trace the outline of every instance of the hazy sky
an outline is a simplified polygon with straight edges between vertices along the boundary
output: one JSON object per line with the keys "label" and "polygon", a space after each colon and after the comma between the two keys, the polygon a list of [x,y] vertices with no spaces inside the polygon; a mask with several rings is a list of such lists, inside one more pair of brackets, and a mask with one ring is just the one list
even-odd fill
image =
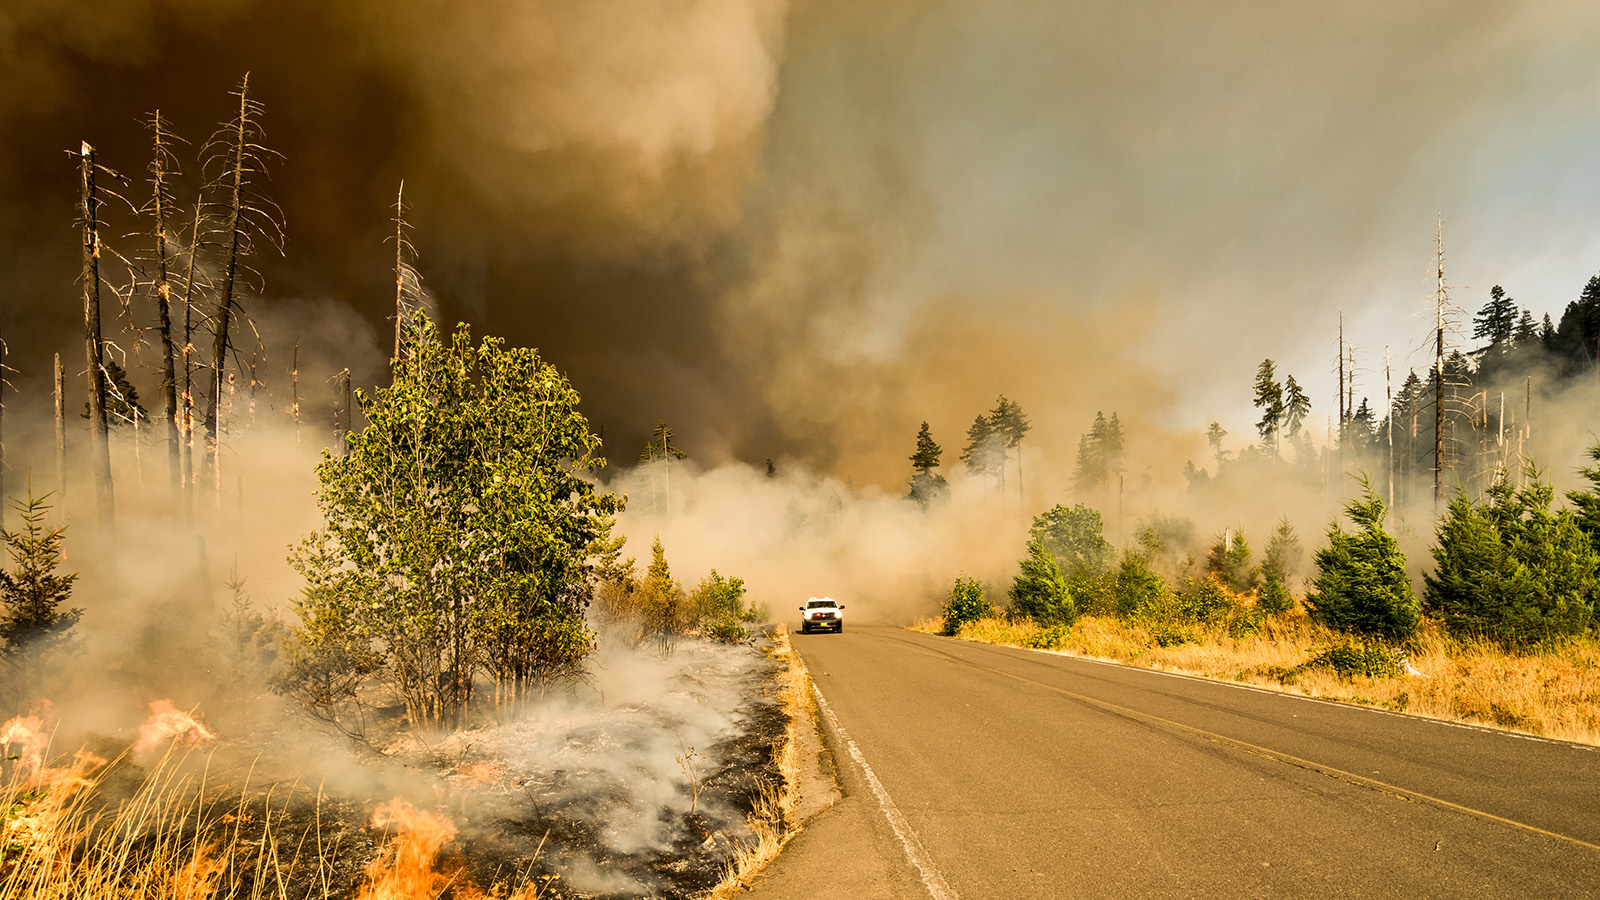
{"label": "hazy sky", "polygon": [[307,0],[126,0],[97,9],[45,0],[5,0],[0,26],[0,320],[25,387],[58,348],[80,365],[72,160],[61,151],[91,140],[107,164],[137,179],[149,157],[139,119],[157,106],[197,146],[227,113],[228,93],[247,69],[266,109],[267,144],[283,154],[269,190],[288,220],[287,258],[264,263],[268,288],[255,307],[275,335],[292,335],[309,303],[356,310],[381,346],[392,294],[387,206],[401,177],[412,196],[421,269],[447,317],[535,346],[571,374],[616,458],[627,462],[657,417],[673,422],[681,445],[702,460],[778,458],[889,485],[903,477],[918,422],[928,419],[952,463],[970,419],[1005,391],[1034,416],[1038,446],[1067,456],[1097,409],[1118,410],[1134,434],[1185,453],[1213,417],[1244,437],[1253,369],[1267,356],[1309,386],[1317,422],[1332,408],[1334,340],[1341,307],[1365,371],[1357,392],[1381,398],[1384,344],[1402,373],[1425,335],[1436,215],[1444,214],[1448,278],[1470,314],[1499,282],[1522,304],[1555,316],[1600,266],[1600,65],[1600,8],[1591,3],[949,2],[793,2],[650,0],[320,3]]}

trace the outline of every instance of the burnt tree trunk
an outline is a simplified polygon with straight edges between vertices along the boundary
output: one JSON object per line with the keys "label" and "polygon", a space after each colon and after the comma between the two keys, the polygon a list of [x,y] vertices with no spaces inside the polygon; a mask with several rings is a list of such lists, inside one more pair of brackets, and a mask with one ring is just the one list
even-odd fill
{"label": "burnt tree trunk", "polygon": [[87,382],[92,462],[94,470],[99,519],[108,526],[114,518],[114,500],[109,453],[108,426],[105,407],[106,389],[103,362],[104,351],[101,324],[99,292],[100,275],[98,266],[100,251],[97,226],[98,200],[95,181],[96,167],[93,148],[86,142],[82,142],[80,154],[83,271],[82,276],[85,319],[86,374]]}
{"label": "burnt tree trunk", "polygon": [[162,386],[167,423],[169,468],[173,491],[181,490],[181,471],[180,434],[175,372],[175,359],[170,308],[171,290],[168,253],[166,168],[168,151],[164,140],[163,121],[158,110],[152,120],[155,148],[154,158],[151,164],[157,269],[156,289],[162,356]]}
{"label": "burnt tree trunk", "polygon": [[223,284],[217,304],[214,323],[213,368],[205,421],[207,448],[213,468],[220,464],[218,417],[221,397],[224,390],[230,323],[238,272],[242,199],[248,119],[248,74],[240,88],[240,108],[238,118],[233,127],[233,144],[229,151],[228,194],[227,217],[224,229],[225,238]]}
{"label": "burnt tree trunk", "polygon": [[346,438],[350,431],[351,417],[351,379],[350,372],[347,367],[338,374],[336,391],[337,397],[335,424],[335,455],[343,457],[346,453]]}
{"label": "burnt tree trunk", "polygon": [[55,457],[57,501],[55,505],[61,521],[65,521],[66,511],[65,450],[65,383],[64,370],[59,352],[54,355],[54,402],[55,424]]}

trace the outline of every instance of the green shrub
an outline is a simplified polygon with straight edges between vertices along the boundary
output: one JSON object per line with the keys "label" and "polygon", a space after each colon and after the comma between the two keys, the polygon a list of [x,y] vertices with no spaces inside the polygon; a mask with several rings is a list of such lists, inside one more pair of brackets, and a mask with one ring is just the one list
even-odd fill
{"label": "green shrub", "polygon": [[995,615],[995,609],[984,595],[982,587],[972,578],[963,576],[957,579],[950,591],[943,609],[943,624],[941,634],[948,636],[954,636],[959,632],[962,625]]}
{"label": "green shrub", "polygon": [[1192,632],[1187,629],[1170,625],[1163,625],[1149,629],[1151,637],[1156,645],[1163,648],[1185,644],[1196,641]]}
{"label": "green shrub", "polygon": [[1257,602],[1257,610],[1266,615],[1279,615],[1289,612],[1293,607],[1293,596],[1286,590],[1282,578],[1274,572],[1266,575]]}
{"label": "green shrub", "polygon": [[1159,600],[1166,592],[1166,587],[1161,577],[1152,570],[1145,555],[1139,552],[1129,551],[1124,554],[1115,582],[1115,613],[1123,618],[1129,618]]}
{"label": "green shrub", "polygon": [[1311,658],[1301,668],[1326,668],[1346,677],[1361,675],[1378,678],[1400,677],[1406,673],[1407,657],[1403,652],[1377,643],[1363,642],[1359,643],[1344,643],[1332,646]]}
{"label": "green shrub", "polygon": [[1247,592],[1255,587],[1259,577],[1259,570],[1252,565],[1252,552],[1242,530],[1231,530],[1219,535],[1208,556],[1208,571],[1217,577],[1220,582],[1236,592]]}
{"label": "green shrub", "polygon": [[1049,627],[1027,632],[1022,635],[1021,642],[1023,646],[1028,648],[1053,650],[1064,646],[1070,633],[1070,626],[1062,625],[1054,625]]}
{"label": "green shrub", "polygon": [[1076,618],[1077,612],[1070,590],[1057,565],[1055,557],[1041,541],[1036,539],[1029,542],[1029,556],[1020,562],[1021,573],[1015,577],[1010,592],[1010,612],[1013,617],[1030,619],[1042,626],[1069,624]]}
{"label": "green shrub", "polygon": [[1363,496],[1346,502],[1345,512],[1357,528],[1346,533],[1335,520],[1328,530],[1328,546],[1317,551],[1315,558],[1319,573],[1306,597],[1306,606],[1313,618],[1336,630],[1402,641],[1415,633],[1421,611],[1405,569],[1405,557],[1382,524],[1388,509],[1365,477],[1359,482]]}
{"label": "green shrub", "polygon": [[1235,597],[1227,592],[1214,575],[1190,580],[1176,596],[1175,612],[1182,619],[1193,622],[1210,622],[1219,621],[1238,609],[1238,603]]}

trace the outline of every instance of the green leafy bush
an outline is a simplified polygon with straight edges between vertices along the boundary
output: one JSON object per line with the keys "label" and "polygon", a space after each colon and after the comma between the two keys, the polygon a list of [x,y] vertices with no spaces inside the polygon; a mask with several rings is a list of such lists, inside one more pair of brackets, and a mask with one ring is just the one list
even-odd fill
{"label": "green leafy bush", "polygon": [[1120,617],[1129,618],[1158,601],[1166,592],[1166,586],[1160,575],[1152,570],[1144,553],[1129,551],[1124,554],[1115,582],[1115,611]]}
{"label": "green leafy bush", "polygon": [[1080,503],[1069,509],[1059,504],[1035,518],[1030,530],[1030,542],[1040,542],[1055,557],[1059,570],[1068,578],[1074,580],[1101,574],[1109,570],[1115,561],[1115,548],[1103,537],[1103,522],[1100,512]]}
{"label": "green leafy bush", "polygon": [[1068,625],[1054,625],[1025,633],[1021,639],[1022,646],[1032,649],[1058,649],[1064,645],[1071,630]]}
{"label": "green leafy bush", "polygon": [[943,609],[943,625],[941,633],[947,636],[954,636],[959,632],[962,625],[995,615],[995,609],[984,595],[982,587],[972,578],[964,576],[957,579],[950,591]]}
{"label": "green leafy bush", "polygon": [[1361,675],[1378,678],[1400,677],[1406,673],[1407,656],[1401,651],[1373,642],[1337,644],[1319,653],[1303,664],[1302,668],[1326,668],[1346,677]]}

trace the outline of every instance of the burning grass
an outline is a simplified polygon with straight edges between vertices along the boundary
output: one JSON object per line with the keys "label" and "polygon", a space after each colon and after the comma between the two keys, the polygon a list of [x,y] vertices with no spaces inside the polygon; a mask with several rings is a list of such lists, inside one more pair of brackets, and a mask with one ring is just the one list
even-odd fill
{"label": "burning grass", "polygon": [[[1307,696],[1380,707],[1445,720],[1492,726],[1590,744],[1600,744],[1600,639],[1586,638],[1512,654],[1492,643],[1455,641],[1430,624],[1418,634],[1395,677],[1342,673],[1328,663],[1331,648],[1356,649],[1349,637],[1326,629],[1299,612],[1266,620],[1252,633],[1238,634],[1225,623],[1188,625],[1180,635],[1114,617],[1084,616],[1070,628],[1042,629],[1035,625],[990,618],[962,626],[960,639],[1035,649],[1125,663],[1152,669],[1244,683]],[[920,621],[913,630],[938,634],[939,619]]]}
{"label": "burning grass", "polygon": [[[0,898],[160,898],[282,900],[338,897],[353,900],[701,897],[729,870],[744,873],[766,861],[792,828],[792,749],[787,737],[792,705],[805,697],[782,636],[771,660],[744,648],[679,646],[674,658],[623,671],[592,696],[560,698],[512,723],[406,743],[392,755],[364,762],[368,786],[338,793],[297,783],[273,783],[260,772],[281,770],[285,759],[249,756],[255,752],[166,701],[154,703],[137,739],[92,738],[79,753],[51,757],[48,710],[0,725],[10,755],[0,771]],[[695,778],[660,761],[694,744]],[[306,741],[279,741],[278,758],[315,755]],[[401,795],[373,796],[389,783],[410,785]],[[617,696],[626,686],[642,693]]]}

